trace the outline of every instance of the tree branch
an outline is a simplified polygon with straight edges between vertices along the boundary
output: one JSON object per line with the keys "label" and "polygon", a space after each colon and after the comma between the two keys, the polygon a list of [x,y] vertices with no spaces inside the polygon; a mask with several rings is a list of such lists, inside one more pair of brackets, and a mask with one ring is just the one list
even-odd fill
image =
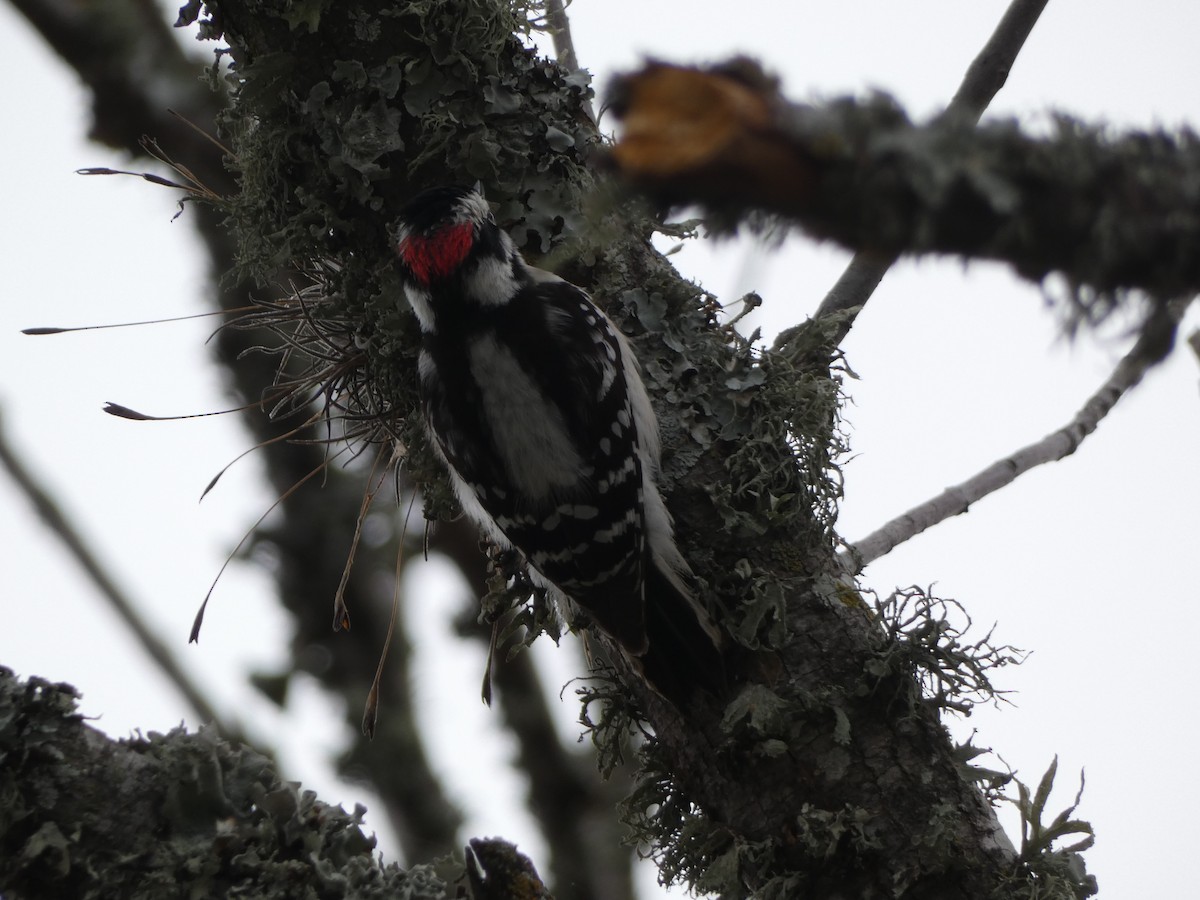
{"label": "tree branch", "polygon": [[35,900],[47,897],[173,897],[177,896],[289,898],[300,896],[382,896],[442,900],[451,894],[430,867],[415,866],[407,871],[375,860],[375,839],[362,834],[362,806],[350,815],[279,777],[268,760],[251,749],[224,742],[206,728],[193,735],[181,729],[115,742],[86,724],[75,710],[78,693],[70,686],[32,678],[24,682],[0,666],[0,796],[5,797],[5,814],[0,817],[0,891],[11,900]]}
{"label": "tree branch", "polygon": [[1007,485],[1035,467],[1064,458],[1074,453],[1124,395],[1141,381],[1145,374],[1168,354],[1173,345],[1177,327],[1186,307],[1186,303],[1176,302],[1157,307],[1133,347],[1120,361],[1111,375],[1065,426],[999,460],[966,481],[911,509],[847,548],[841,555],[848,570],[855,574],[899,545],[946,519],[966,512],[972,504]]}
{"label": "tree branch", "polygon": [[545,701],[537,671],[527,653],[523,653],[511,660],[500,662],[496,674],[499,702],[505,723],[517,739],[519,768],[530,778],[529,807],[538,822],[551,854],[544,868],[554,886],[557,900],[617,900],[634,897],[631,850],[625,845],[623,831],[613,813],[630,784],[626,773],[616,774],[610,782],[597,779],[594,754],[571,751],[560,742]]}
{"label": "tree branch", "polygon": [[[969,66],[959,87],[941,116],[975,124],[1004,84],[1019,53],[1049,0],[1013,0],[989,40]],[[860,311],[897,258],[896,254],[884,254],[871,250],[858,250],[842,275],[828,293],[817,310],[816,317],[841,313],[844,317],[842,321],[842,336],[849,332]],[[775,342],[776,350],[785,343],[787,332],[783,332]]]}
{"label": "tree branch", "polygon": [[1003,88],[1013,65],[1049,0],[1013,0],[988,41],[969,66],[959,87],[940,118],[957,118],[966,122],[977,123],[998,92]]}
{"label": "tree branch", "polygon": [[1200,289],[1200,188],[1200,139],[1191,133],[1133,132],[1115,137],[1061,116],[1046,140],[1025,136],[1012,121],[973,126],[962,116],[943,116],[926,125],[913,125],[895,103],[883,95],[816,106],[791,105],[778,95],[776,86],[743,62],[708,70],[686,69],[655,63],[619,82],[612,107],[627,125],[611,155],[618,172],[633,186],[665,202],[703,202],[716,224],[731,226],[752,207],[783,215],[815,236],[881,255],[940,254],[1007,262],[1022,276],[1038,284],[1050,273],[1061,273],[1084,308],[1095,314],[1111,306],[1121,292],[1137,288],[1161,300],[1190,295]]}
{"label": "tree branch", "polygon": [[[545,14],[547,29],[552,38],[558,63],[566,71],[576,73],[581,71],[574,47],[570,23],[564,0],[547,0],[545,7]],[[583,107],[592,121],[597,121],[591,99],[585,99]]]}
{"label": "tree branch", "polygon": [[183,696],[202,722],[211,723],[220,734],[233,741],[245,740],[237,723],[225,720],[209,703],[204,693],[181,666],[176,656],[146,623],[134,603],[119,586],[49,492],[23,463],[0,428],[0,461],[13,481],[30,502],[48,530],[53,534],[90,580],[120,621],[126,625],[140,643],[152,662]]}
{"label": "tree branch", "polygon": [[[173,107],[189,121],[202,125],[210,122],[221,105],[219,97],[201,84],[196,76],[201,63],[184,54],[157,6],[144,0],[115,0],[109,3],[83,5],[66,0],[9,0],[68,66],[72,67],[91,90],[93,119],[89,136],[98,142],[142,157],[141,140],[149,134],[168,147],[192,147],[198,136],[167,109],[163,98],[170,97]],[[219,191],[231,183],[219,164],[206,174],[213,176],[211,185]],[[213,156],[210,151],[197,155],[197,164],[204,170],[202,160]]]}

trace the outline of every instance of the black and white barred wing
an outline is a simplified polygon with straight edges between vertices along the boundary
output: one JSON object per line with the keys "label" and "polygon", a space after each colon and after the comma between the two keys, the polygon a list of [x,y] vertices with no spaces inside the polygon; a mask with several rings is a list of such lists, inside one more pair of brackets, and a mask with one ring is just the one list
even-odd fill
{"label": "black and white barred wing", "polygon": [[[647,560],[643,468],[648,462],[642,442],[655,440],[634,410],[631,387],[645,398],[630,359],[613,327],[582,290],[559,280],[527,285],[499,316],[484,316],[456,347],[434,337],[422,359],[422,385],[430,426],[455,477],[456,489],[466,511],[497,538],[518,548],[541,576],[594,616],[602,627],[636,655],[646,649],[643,589]],[[437,377],[427,377],[436,362]]]}

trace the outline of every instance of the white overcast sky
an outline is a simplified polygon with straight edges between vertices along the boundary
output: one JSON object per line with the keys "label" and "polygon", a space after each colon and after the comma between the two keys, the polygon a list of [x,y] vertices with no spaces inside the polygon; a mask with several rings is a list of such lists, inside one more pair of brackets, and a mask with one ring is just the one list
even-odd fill
{"label": "white overcast sky", "polygon": [[[302,686],[281,715],[244,684],[247,670],[281,660],[290,634],[263,573],[235,564],[217,590],[200,646],[185,646],[191,618],[228,550],[270,501],[243,461],[201,505],[196,500],[212,474],[247,445],[233,419],[137,424],[102,414],[106,400],[161,414],[209,411],[229,404],[202,348],[209,328],[201,322],[37,338],[20,335],[22,327],[124,321],[202,311],[207,281],[187,217],[175,222],[169,193],[134,179],[81,178],[75,168],[126,162],[86,142],[86,94],[17,15],[0,3],[0,32],[6,36],[0,230],[6,274],[0,313],[0,428],[49,485],[153,623],[218,702],[264,739],[281,744],[291,773],[349,808],[361,795],[330,777],[321,760],[340,741],[316,688]],[[1093,822],[1099,840],[1087,858],[1107,897],[1182,896],[1200,794],[1193,764],[1200,665],[1194,644],[1200,620],[1200,473],[1200,366],[1184,346],[1118,406],[1075,456],[1040,470],[897,550],[866,571],[865,586],[928,585],[963,602],[980,627],[997,623],[996,638],[1035,652],[1022,667],[999,673],[1000,686],[1016,691],[1011,708],[981,711],[954,731],[973,729],[1028,781],[1035,781],[1056,753],[1061,761],[1057,805],[1069,803],[1085,766],[1088,786],[1079,814]],[[1130,341],[1115,328],[1068,343],[1039,292],[997,266],[929,260],[897,266],[861,316],[845,349],[856,373],[846,414],[855,457],[846,464],[841,533],[850,540],[1065,422],[1107,375]],[[918,118],[940,109],[1007,5],[996,0],[858,0],[844,3],[689,0],[577,0],[570,8],[579,60],[604,83],[648,54],[672,61],[712,61],[740,52],[757,57],[783,78],[789,96],[806,100],[879,87],[892,93]],[[992,110],[1036,126],[1054,108],[1121,129],[1200,123],[1200,6],[1191,0],[1052,0]],[[113,736],[195,722],[6,480],[0,478],[3,585],[0,664],[80,687],[85,712]],[[537,856],[541,845],[528,823],[512,818],[520,785],[467,782],[468,770],[494,772],[507,751],[477,699],[480,658],[442,644],[457,587],[443,579],[415,624],[420,652],[440,669],[419,674],[435,756],[470,815],[469,834],[506,834]],[[793,236],[778,253],[743,242],[694,243],[673,259],[723,300],[756,289],[767,301],[758,323],[769,334],[810,314],[846,261],[846,253]],[[567,672],[573,658],[547,645],[538,657]],[[562,708],[563,733],[571,734],[576,708]]]}

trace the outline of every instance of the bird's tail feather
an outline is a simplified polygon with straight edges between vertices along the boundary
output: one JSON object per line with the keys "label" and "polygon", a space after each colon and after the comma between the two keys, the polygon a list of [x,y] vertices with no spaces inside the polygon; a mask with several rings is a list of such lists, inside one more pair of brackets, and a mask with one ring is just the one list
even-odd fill
{"label": "bird's tail feather", "polygon": [[721,633],[697,601],[690,596],[677,577],[668,576],[658,565],[650,565],[645,586],[645,611],[648,649],[640,658],[644,675],[649,683],[676,706],[684,706],[698,690],[720,696],[728,686]]}

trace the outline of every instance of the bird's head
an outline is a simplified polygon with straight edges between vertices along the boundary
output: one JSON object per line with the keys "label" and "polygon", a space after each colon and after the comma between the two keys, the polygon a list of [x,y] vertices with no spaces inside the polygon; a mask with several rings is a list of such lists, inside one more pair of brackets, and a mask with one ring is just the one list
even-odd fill
{"label": "bird's head", "polygon": [[406,296],[426,334],[439,332],[439,322],[469,318],[481,309],[501,307],[509,303],[531,276],[508,234],[498,227],[487,203],[481,195],[472,189],[445,186],[428,189],[415,196],[402,210],[396,231],[397,264],[404,282]]}
{"label": "bird's head", "polygon": [[402,270],[416,285],[426,289],[439,282],[454,278],[475,256],[505,256],[494,218],[484,198],[474,190],[459,187],[439,186],[424,191],[414,197],[402,210],[398,227],[396,250]]}

